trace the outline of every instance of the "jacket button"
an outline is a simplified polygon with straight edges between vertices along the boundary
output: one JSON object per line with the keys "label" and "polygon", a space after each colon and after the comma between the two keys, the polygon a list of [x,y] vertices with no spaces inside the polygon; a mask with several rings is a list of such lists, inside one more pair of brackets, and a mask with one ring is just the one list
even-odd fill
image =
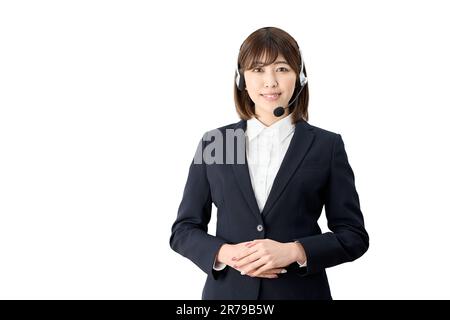
{"label": "jacket button", "polygon": [[258,225],[257,228],[257,230],[261,232],[263,230],[263,226],[262,225]]}

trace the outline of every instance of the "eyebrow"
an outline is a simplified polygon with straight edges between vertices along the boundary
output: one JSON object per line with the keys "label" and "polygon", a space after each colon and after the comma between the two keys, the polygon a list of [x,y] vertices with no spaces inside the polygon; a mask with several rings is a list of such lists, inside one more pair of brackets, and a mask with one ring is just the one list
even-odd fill
{"label": "eyebrow", "polygon": [[[286,61],[280,60],[273,63],[274,64],[288,64]],[[259,65],[259,64],[263,64],[263,62],[259,61],[254,62]]]}

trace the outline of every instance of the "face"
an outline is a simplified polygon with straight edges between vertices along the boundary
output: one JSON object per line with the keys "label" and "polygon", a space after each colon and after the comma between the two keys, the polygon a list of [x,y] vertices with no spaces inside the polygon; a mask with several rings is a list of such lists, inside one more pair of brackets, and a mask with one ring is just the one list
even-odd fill
{"label": "face", "polygon": [[295,88],[296,78],[297,76],[295,72],[286,61],[283,55],[279,55],[273,64],[262,67],[262,63],[261,63],[253,69],[244,71],[246,89],[251,99],[255,104],[255,111],[258,116],[268,116],[273,115],[273,111],[276,107],[281,106],[286,107],[294,92]]}

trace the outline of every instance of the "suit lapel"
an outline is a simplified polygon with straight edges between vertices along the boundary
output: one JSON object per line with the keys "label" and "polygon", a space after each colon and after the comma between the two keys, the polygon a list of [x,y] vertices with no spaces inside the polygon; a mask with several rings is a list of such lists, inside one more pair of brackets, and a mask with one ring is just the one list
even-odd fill
{"label": "suit lapel", "polygon": [[[261,215],[256,199],[250,178],[247,158],[246,151],[246,139],[244,145],[243,143],[244,150],[240,150],[239,152],[244,152],[245,156],[245,164],[232,163],[233,172],[237,181],[239,187],[251,211],[256,217],[259,221],[261,219]],[[241,120],[241,121],[237,123],[234,129],[241,129],[246,130],[246,126],[247,124],[245,120]]]}
{"label": "suit lapel", "polygon": [[284,190],[286,185],[307,153],[314,139],[314,134],[311,127],[303,120],[301,120],[296,123],[294,134],[282,162],[278,172],[275,178],[267,200],[263,209],[262,214],[265,218],[270,213],[272,208]]}
{"label": "suit lapel", "polygon": [[[251,211],[259,220],[262,216],[266,217],[270,213],[273,206],[276,202],[283,191],[286,185],[305,156],[310,146],[314,139],[314,134],[311,127],[303,120],[296,122],[294,134],[282,163],[273,183],[271,190],[262,212],[259,209],[251,182],[249,172],[247,157],[245,155],[245,164],[232,163],[232,168],[239,187]],[[243,129],[245,132],[247,124],[245,120],[242,120],[235,125],[234,129]],[[240,151],[246,155],[245,149]],[[244,149],[247,142],[245,140]]]}

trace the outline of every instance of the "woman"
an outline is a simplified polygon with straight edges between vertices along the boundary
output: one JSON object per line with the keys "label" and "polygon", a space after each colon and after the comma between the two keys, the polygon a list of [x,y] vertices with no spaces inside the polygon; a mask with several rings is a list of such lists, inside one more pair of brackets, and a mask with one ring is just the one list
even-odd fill
{"label": "woman", "polygon": [[[325,269],[357,259],[367,251],[369,242],[355,187],[353,172],[349,164],[341,135],[308,124],[308,87],[305,66],[297,43],[286,31],[273,27],[266,27],[253,32],[241,46],[235,80],[234,93],[236,107],[241,120],[206,133],[201,140],[195,157],[190,167],[188,178],[170,239],[171,248],[192,261],[208,274],[201,299],[332,299]],[[207,233],[213,202],[217,208],[216,237]],[[317,222],[324,206],[330,232],[322,233]]]}

